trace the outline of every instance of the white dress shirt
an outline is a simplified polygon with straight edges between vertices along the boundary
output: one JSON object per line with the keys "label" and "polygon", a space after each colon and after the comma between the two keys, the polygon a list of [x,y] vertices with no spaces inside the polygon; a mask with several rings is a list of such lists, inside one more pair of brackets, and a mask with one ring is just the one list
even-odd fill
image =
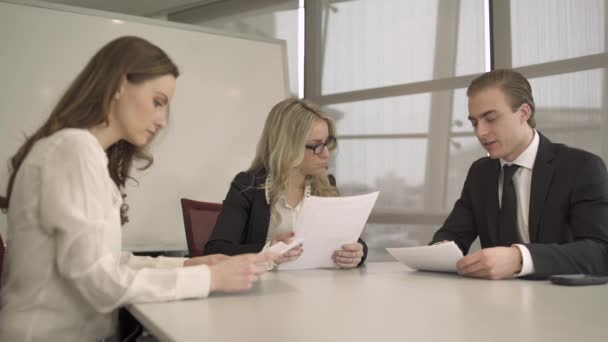
{"label": "white dress shirt", "polygon": [[0,307],[0,341],[86,341],[99,340],[112,334],[115,309],[127,303],[161,301],[208,296],[211,275],[207,266],[182,267],[185,259],[140,257],[121,251],[122,228],[120,221],[121,194],[109,175],[106,154],[99,142],[87,129],[64,129],[37,142],[22,163],[15,179],[8,215],[7,249],[4,261]]}
{"label": "white dress shirt", "polygon": [[[499,203],[501,205],[503,185],[503,177],[502,166],[513,164],[520,166],[513,176],[513,181],[517,199],[517,213],[518,233],[521,240],[525,243],[530,243],[529,232],[529,207],[531,186],[532,174],[535,160],[537,155],[539,143],[539,135],[534,129],[534,135],[532,141],[526,149],[512,162],[508,162],[500,158],[501,169],[501,173],[499,177],[498,191]],[[522,255],[522,270],[514,276],[518,277],[535,273],[534,265],[528,248],[521,244],[516,244]]]}

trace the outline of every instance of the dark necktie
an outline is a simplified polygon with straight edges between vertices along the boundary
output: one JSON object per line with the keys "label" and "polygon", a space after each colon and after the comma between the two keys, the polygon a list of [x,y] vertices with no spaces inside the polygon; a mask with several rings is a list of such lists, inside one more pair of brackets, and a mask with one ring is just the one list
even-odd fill
{"label": "dark necktie", "polygon": [[520,242],[517,219],[517,201],[515,187],[513,181],[513,176],[519,167],[518,165],[509,165],[505,164],[503,167],[503,183],[501,204],[501,208],[499,216],[499,238],[498,245],[509,246]]}

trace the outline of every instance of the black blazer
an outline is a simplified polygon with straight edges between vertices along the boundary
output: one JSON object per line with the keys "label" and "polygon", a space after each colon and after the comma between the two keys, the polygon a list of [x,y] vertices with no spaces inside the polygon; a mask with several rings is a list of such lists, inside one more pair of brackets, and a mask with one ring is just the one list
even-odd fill
{"label": "black blazer", "polygon": [[[246,253],[256,253],[261,251],[265,244],[270,222],[270,207],[266,200],[264,186],[267,174],[264,170],[255,174],[244,172],[238,173],[232,182],[220,213],[209,240],[204,248],[204,255],[219,253],[229,255],[234,255]],[[366,258],[368,249],[366,243],[359,238],[358,242],[362,244],[364,254],[360,266]],[[329,179],[331,184],[335,186],[335,179],[330,174]]]}
{"label": "black blazer", "polygon": [[[532,174],[529,210],[529,227],[530,243],[525,245],[530,250],[536,273],[530,278],[543,278],[553,274],[571,274],[575,273],[608,274],[608,179],[605,165],[601,158],[593,154],[561,144],[555,144],[539,133],[539,147]],[[435,234],[432,243],[444,240],[453,240],[463,252],[467,253],[472,242],[479,236],[482,248],[507,245],[501,240],[498,228],[499,205],[498,196],[498,181],[501,167],[499,161],[484,157],[473,163],[469,170],[461,196],[443,225]]]}

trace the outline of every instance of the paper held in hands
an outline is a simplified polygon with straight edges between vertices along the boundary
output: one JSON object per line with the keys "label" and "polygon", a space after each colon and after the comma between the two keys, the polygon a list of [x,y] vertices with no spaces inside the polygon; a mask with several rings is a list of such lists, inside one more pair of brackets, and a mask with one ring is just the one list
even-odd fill
{"label": "paper held in hands", "polygon": [[457,272],[456,264],[459,259],[463,257],[462,252],[455,243],[453,241],[449,242],[427,246],[410,247],[400,248],[386,248],[389,253],[396,259],[412,269],[424,271],[453,272]]}
{"label": "paper held in hands", "polygon": [[357,241],[380,192],[375,192],[366,195],[342,197],[321,197],[311,196],[305,198],[294,228],[295,238],[300,238],[304,240],[303,252],[298,259],[279,265],[279,270],[313,269],[311,268],[336,267],[331,257],[334,251],[340,249],[343,244],[358,242]]}

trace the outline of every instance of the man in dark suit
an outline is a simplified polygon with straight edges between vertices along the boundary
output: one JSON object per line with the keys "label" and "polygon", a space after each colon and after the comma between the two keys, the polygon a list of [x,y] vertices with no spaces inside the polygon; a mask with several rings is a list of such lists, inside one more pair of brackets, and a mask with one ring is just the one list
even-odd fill
{"label": "man in dark suit", "polygon": [[608,274],[608,179],[605,165],[601,158],[588,152],[552,142],[535,130],[534,105],[530,84],[521,74],[512,70],[493,70],[473,80],[467,91],[470,122],[480,143],[489,155],[474,162],[470,168],[460,197],[443,225],[435,234],[431,243],[454,241],[465,254],[478,235],[483,249],[465,256],[457,262],[458,273],[466,276],[490,279],[500,279],[524,276],[532,278],[545,278],[554,274],[573,274],[577,273]]}

